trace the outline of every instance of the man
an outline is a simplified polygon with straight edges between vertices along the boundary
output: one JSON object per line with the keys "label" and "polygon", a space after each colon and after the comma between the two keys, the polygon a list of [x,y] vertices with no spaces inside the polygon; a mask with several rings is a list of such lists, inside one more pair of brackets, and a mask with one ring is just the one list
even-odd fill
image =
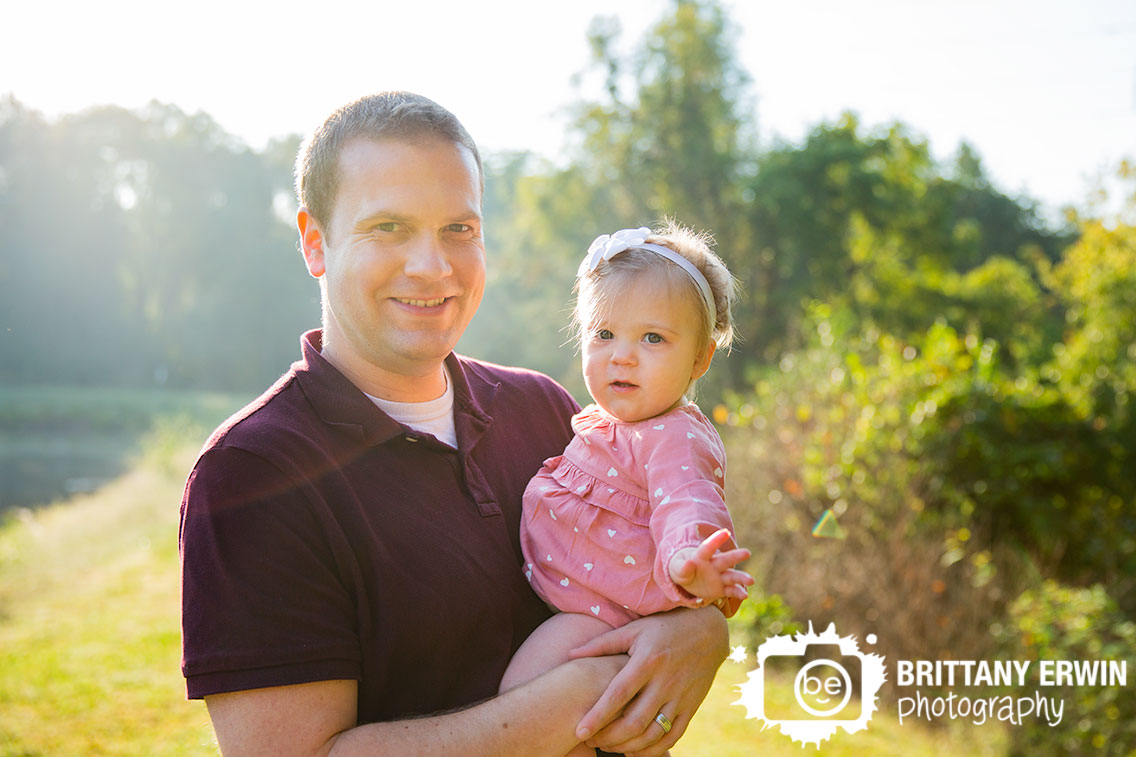
{"label": "man", "polygon": [[478,149],[454,116],[427,99],[401,92],[362,98],[331,115],[302,148],[297,167],[300,245],[310,274],[320,280],[324,328],[303,336],[303,357],[272,388],[214,432],[190,476],[182,506],[183,662],[190,697],[204,698],[224,754],[563,754],[581,740],[599,748],[658,756],[677,740],[707,691],[727,649],[724,620],[717,609],[679,610],[634,622],[579,649],[579,657],[503,695],[492,697],[512,652],[549,614],[522,577],[518,532],[522,490],[544,458],[560,453],[570,437],[569,417],[578,408],[561,387],[537,373],[494,366],[454,355],[452,350],[478,307],[486,278],[481,222],[482,171]]}

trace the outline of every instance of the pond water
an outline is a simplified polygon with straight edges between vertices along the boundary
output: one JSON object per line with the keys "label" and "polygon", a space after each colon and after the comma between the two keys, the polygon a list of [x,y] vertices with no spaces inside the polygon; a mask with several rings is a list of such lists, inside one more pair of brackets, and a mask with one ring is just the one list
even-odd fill
{"label": "pond water", "polygon": [[150,439],[157,443],[178,439],[199,444],[224,418],[248,401],[248,396],[215,393],[142,388],[39,386],[0,386],[0,519],[15,508],[35,508],[95,490],[130,469]]}
{"label": "pond water", "polygon": [[43,506],[79,494],[93,491],[124,472],[130,464],[137,449],[139,436],[135,433],[82,430],[22,433],[0,429],[0,515],[14,508]]}

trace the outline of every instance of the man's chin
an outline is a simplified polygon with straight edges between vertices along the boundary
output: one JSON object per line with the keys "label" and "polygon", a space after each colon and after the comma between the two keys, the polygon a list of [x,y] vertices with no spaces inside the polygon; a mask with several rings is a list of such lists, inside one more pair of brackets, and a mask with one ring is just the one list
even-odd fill
{"label": "man's chin", "polygon": [[399,363],[408,366],[421,366],[425,369],[424,373],[439,366],[454,350],[457,343],[456,339],[441,338],[417,340],[402,343],[395,348],[393,355],[387,354],[386,359],[393,359]]}

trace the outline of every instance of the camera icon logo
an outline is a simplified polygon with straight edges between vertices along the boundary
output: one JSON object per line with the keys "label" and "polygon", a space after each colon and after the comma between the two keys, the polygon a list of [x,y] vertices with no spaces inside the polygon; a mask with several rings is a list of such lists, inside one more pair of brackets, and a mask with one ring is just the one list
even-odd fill
{"label": "camera icon logo", "polygon": [[[852,693],[852,678],[845,665],[830,659],[822,658],[813,660],[801,667],[794,680],[794,692],[798,705],[808,713],[817,717],[835,717],[843,714]],[[839,702],[832,703],[839,697]]]}
{"label": "camera icon logo", "polygon": [[[777,725],[783,733],[801,742],[819,745],[841,728],[850,734],[865,729],[876,707],[876,696],[886,677],[884,659],[880,655],[861,652],[855,636],[839,637],[831,623],[823,634],[815,634],[810,623],[809,631],[795,636],[775,636],[765,641],[757,651],[759,667],[748,675],[748,681],[740,686],[741,699],[734,703],[746,706],[748,718],[761,718],[768,726]],[[792,698],[784,697],[784,684],[792,681]],[[865,641],[875,643],[874,634]]]}

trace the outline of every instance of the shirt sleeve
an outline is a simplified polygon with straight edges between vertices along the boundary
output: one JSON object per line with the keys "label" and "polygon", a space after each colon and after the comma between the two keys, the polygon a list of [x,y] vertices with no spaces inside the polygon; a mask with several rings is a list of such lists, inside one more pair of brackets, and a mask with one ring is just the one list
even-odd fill
{"label": "shirt sleeve", "polygon": [[330,541],[335,535],[324,526],[302,482],[295,482],[261,457],[237,448],[217,448],[204,453],[188,480],[183,501],[180,540],[182,571],[183,670],[191,699],[216,693],[324,680],[360,678],[361,658],[352,602]]}
{"label": "shirt sleeve", "polygon": [[[671,559],[679,549],[696,546],[722,527],[735,531],[724,499],[725,453],[720,437],[709,424],[683,414],[666,417],[663,430],[654,425],[649,432],[659,431],[648,447],[647,470],[648,498],[651,505],[650,529],[656,546],[656,558],[653,570],[654,579],[667,596],[685,606],[698,607],[701,602],[671,580],[668,567]],[[727,617],[732,616],[740,605],[740,600],[730,598],[723,609]],[[721,550],[735,549],[736,545],[732,537]]]}

